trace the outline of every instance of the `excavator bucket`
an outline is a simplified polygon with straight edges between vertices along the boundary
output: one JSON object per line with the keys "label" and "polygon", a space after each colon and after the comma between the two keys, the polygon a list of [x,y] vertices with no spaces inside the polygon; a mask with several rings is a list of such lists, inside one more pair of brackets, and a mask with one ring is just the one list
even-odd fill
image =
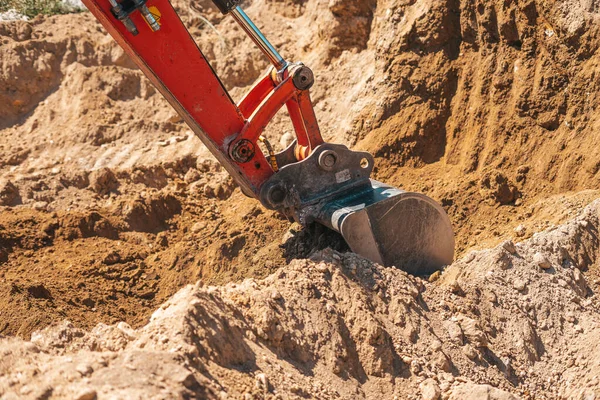
{"label": "excavator bucket", "polygon": [[340,233],[353,252],[385,266],[395,266],[415,275],[428,275],[453,262],[454,250],[454,236],[450,221],[442,207],[424,194],[408,192],[386,185],[370,178],[375,162],[373,156],[367,152],[351,150],[340,144],[326,143],[319,146],[305,159],[300,162],[292,162],[285,165],[286,155],[294,148],[294,144],[279,155],[281,169],[264,184],[260,194],[260,199],[266,207],[279,210],[304,225],[313,222],[318,222]]}
{"label": "excavator bucket", "polygon": [[422,194],[403,191],[383,184],[371,179],[371,185],[330,201],[322,208],[317,221],[341,233],[343,237],[353,252],[385,266],[395,266],[415,275],[427,275],[439,270],[453,261],[454,251],[454,236],[450,221],[442,207],[430,198]]}

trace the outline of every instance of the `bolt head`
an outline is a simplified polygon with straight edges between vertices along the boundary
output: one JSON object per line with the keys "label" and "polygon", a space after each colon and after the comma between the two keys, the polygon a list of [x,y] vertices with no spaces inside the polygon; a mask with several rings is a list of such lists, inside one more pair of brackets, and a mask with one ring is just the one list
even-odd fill
{"label": "bolt head", "polygon": [[285,191],[279,186],[275,186],[269,190],[269,199],[273,205],[281,204],[285,199],[286,195]]}
{"label": "bolt head", "polygon": [[325,170],[328,171],[332,170],[337,162],[337,156],[334,151],[328,150],[327,150],[320,154],[318,161],[320,167]]}
{"label": "bolt head", "polygon": [[332,167],[334,166],[336,161],[335,156],[331,154],[327,154],[324,158],[323,162],[326,167]]}
{"label": "bolt head", "polygon": [[311,69],[305,66],[302,66],[295,71],[294,70],[293,77],[293,82],[295,87],[300,90],[308,90],[313,86],[314,82],[314,75]]}
{"label": "bolt head", "polygon": [[239,163],[245,163],[251,160],[254,156],[255,151],[254,146],[249,140],[243,139],[231,146],[230,155],[233,160]]}

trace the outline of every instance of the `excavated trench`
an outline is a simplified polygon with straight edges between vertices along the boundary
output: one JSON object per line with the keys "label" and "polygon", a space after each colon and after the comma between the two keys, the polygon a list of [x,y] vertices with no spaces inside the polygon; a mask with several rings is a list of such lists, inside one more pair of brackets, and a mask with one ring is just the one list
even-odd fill
{"label": "excavated trench", "polygon": [[[488,398],[511,399],[499,389],[527,398],[587,398],[598,391],[599,350],[594,347],[598,316],[597,224],[593,206],[579,221],[564,225],[597,198],[600,119],[597,111],[600,32],[598,6],[592,1],[383,1],[285,1],[248,2],[246,9],[286,57],[308,63],[318,76],[312,97],[325,139],[370,151],[376,158],[375,178],[408,190],[422,192],[442,203],[456,231],[458,262],[426,280],[376,266],[349,255],[339,238],[323,228],[302,229],[244,196],[181,120],[88,13],[0,23],[0,335],[10,337],[0,340],[0,396],[74,397],[89,389],[99,396],[159,397],[168,389],[184,397],[217,398],[224,396],[346,398],[467,398],[465,393],[487,393]],[[268,65],[247,37],[205,0],[175,4],[192,33],[235,99],[240,97]],[[49,373],[32,389],[23,382],[33,369],[67,371],[63,352],[92,368],[75,374],[70,384]],[[266,129],[271,142],[283,148],[293,128],[282,111]],[[127,386],[127,381],[151,372],[166,379],[164,386]],[[156,357],[167,366],[164,370],[145,370],[146,357]],[[200,287],[183,289],[168,305],[160,306],[180,289],[199,280]],[[25,344],[33,332],[59,324]],[[22,380],[11,372],[23,369]],[[561,225],[544,236],[537,233]]]}

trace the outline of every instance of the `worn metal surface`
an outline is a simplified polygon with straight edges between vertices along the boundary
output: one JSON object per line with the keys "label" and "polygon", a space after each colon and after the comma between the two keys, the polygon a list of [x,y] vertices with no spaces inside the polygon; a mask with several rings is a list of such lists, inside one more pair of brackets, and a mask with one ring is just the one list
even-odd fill
{"label": "worn metal surface", "polygon": [[406,192],[372,180],[369,184],[332,199],[319,209],[316,221],[340,232],[352,250],[357,254],[386,266],[395,266],[415,275],[423,275],[430,274],[452,263],[454,255],[454,236],[450,220],[440,205],[425,195],[418,193]]}
{"label": "worn metal surface", "polygon": [[370,179],[374,161],[370,153],[353,151],[342,145],[326,143],[316,148],[304,161],[285,165],[262,186],[260,199],[266,207],[277,210],[305,225],[317,222],[340,232],[352,250],[358,254],[386,266],[396,266],[416,275],[429,274],[452,262],[454,254],[454,235],[449,218],[439,204],[422,194],[403,191]]}
{"label": "worn metal surface", "polygon": [[[351,151],[344,145],[325,143],[317,147],[305,160],[283,166],[278,173],[269,178],[261,188],[260,199],[266,207],[280,211],[304,224],[310,223],[314,217],[313,212],[306,212],[308,205],[313,205],[340,193],[352,187],[369,182],[369,177],[372,171],[374,161],[372,156],[366,152]],[[336,158],[332,165],[321,165],[328,155]],[[284,193],[283,199],[275,202],[271,195],[273,193]],[[362,167],[360,162],[364,159],[368,160],[366,167]]]}

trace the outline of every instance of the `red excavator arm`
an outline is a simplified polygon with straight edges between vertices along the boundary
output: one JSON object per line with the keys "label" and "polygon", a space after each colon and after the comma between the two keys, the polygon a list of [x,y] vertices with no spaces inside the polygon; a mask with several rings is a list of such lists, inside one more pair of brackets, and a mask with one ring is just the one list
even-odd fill
{"label": "red excavator arm", "polygon": [[116,5],[122,9],[130,8],[131,13],[126,16],[130,21],[126,24],[119,22],[113,5],[108,1],[85,0],[86,5],[184,119],[248,195],[254,194],[257,198],[261,185],[274,173],[273,166],[260,151],[257,143],[262,132],[272,118],[282,106],[287,105],[298,140],[298,156],[303,157],[313,148],[323,143],[311,104],[308,90],[312,84],[312,72],[300,64],[285,64],[278,75],[274,69],[258,82],[250,92],[236,105],[199,49],[168,0],[152,0],[150,5],[145,6],[157,25],[158,30],[153,30],[142,12],[137,12],[133,0],[129,6],[126,0]]}
{"label": "red excavator arm", "polygon": [[[309,95],[314,79],[312,71],[301,63],[288,63],[273,47],[238,5],[239,0],[212,0],[224,14],[231,14],[274,65],[254,86],[238,104],[234,102],[192,38],[168,0],[82,0],[85,4],[233,177],[246,195],[255,197],[267,208],[279,211],[305,225],[316,221],[342,233],[352,250],[379,263],[400,266],[413,273],[428,273],[452,262],[454,247],[453,233],[447,216],[439,205],[422,194],[404,192],[370,179],[375,159],[368,153],[352,151],[345,146],[323,142]],[[275,155],[267,141],[268,156],[264,154],[257,142],[266,140],[260,136],[272,118],[285,105],[288,109],[297,139],[285,150]]]}

